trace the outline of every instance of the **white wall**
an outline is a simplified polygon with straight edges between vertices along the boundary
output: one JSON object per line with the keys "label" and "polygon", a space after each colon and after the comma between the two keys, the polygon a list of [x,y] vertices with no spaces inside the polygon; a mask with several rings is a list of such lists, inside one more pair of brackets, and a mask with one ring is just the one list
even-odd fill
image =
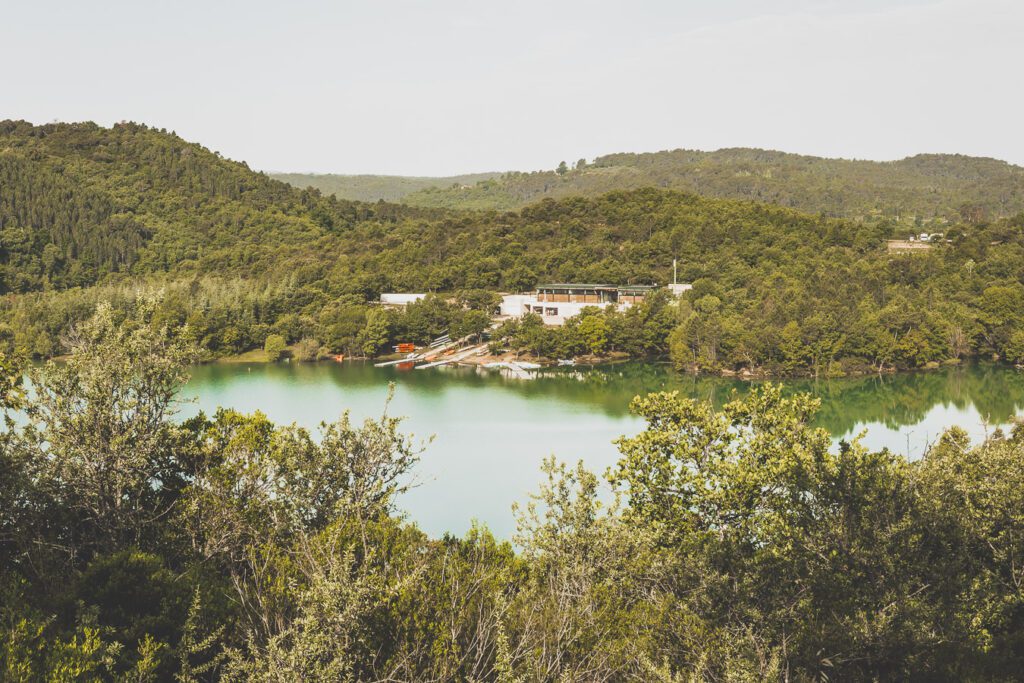
{"label": "white wall", "polygon": [[[605,308],[608,304],[538,301],[535,294],[516,294],[512,295],[503,295],[500,310],[501,316],[520,317],[528,312],[532,312],[535,307],[542,307],[545,312],[540,314],[545,324],[552,325],[562,325],[566,319],[578,315],[584,308],[591,307]],[[674,297],[678,297],[684,292],[692,289],[692,285],[686,282],[667,286]],[[628,302],[616,303],[617,309],[621,311],[631,306]],[[550,309],[554,309],[558,312],[554,316],[546,313]]]}
{"label": "white wall", "polygon": [[534,297],[532,295],[524,294],[514,294],[510,295],[503,295],[500,310],[500,316],[520,317],[523,313],[525,301]]}
{"label": "white wall", "polygon": [[403,306],[422,299],[427,295],[422,293],[381,293],[380,298],[380,304],[392,306]]}
{"label": "white wall", "polygon": [[[603,308],[610,304],[604,304],[568,302],[558,302],[538,301],[534,295],[523,297],[518,315],[521,316],[528,312],[534,312],[535,307],[541,307],[544,311],[540,314],[546,325],[563,325],[566,319],[577,315],[584,309],[590,307]],[[619,311],[629,307],[630,303],[621,303],[616,305]],[[556,314],[548,314],[551,309],[556,310]]]}

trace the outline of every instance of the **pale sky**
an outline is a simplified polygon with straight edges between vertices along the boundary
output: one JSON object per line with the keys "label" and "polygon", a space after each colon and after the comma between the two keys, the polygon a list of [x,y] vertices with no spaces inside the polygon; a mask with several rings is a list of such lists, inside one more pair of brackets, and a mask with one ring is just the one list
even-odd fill
{"label": "pale sky", "polygon": [[994,157],[1024,165],[1024,2],[1017,0],[641,0],[614,2],[603,0],[438,0],[292,1],[0,0],[0,116],[35,122],[91,120],[104,125],[128,119],[167,129],[263,171],[439,175],[492,170],[534,170],[614,152],[755,146],[809,154],[887,160],[922,152],[951,152]]}

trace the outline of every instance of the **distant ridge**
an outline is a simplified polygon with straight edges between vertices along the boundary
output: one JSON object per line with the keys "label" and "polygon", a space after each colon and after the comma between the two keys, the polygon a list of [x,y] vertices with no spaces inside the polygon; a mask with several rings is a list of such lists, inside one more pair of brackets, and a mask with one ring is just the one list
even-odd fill
{"label": "distant ridge", "polygon": [[327,195],[333,195],[340,199],[369,202],[379,201],[400,202],[410,194],[431,188],[450,189],[454,186],[474,185],[481,181],[488,180],[499,177],[502,173],[492,172],[443,177],[425,177],[382,175],[307,174],[297,173],[270,173],[271,177],[303,189],[312,187]]}
{"label": "distant ridge", "polygon": [[681,190],[711,197],[755,200],[837,217],[861,219],[878,215],[906,221],[976,217],[998,218],[1024,212],[1024,169],[1000,160],[954,154],[923,154],[889,162],[822,158],[761,149],[731,148],[708,152],[682,149],[642,154],[619,153],[603,156],[559,173],[554,170],[481,175],[446,178],[406,178],[399,176],[308,176],[297,174],[275,174],[276,178],[304,187],[310,185],[342,198],[367,200],[379,197],[418,206],[505,210],[521,208],[547,197],[594,196],[610,191],[651,187]]}

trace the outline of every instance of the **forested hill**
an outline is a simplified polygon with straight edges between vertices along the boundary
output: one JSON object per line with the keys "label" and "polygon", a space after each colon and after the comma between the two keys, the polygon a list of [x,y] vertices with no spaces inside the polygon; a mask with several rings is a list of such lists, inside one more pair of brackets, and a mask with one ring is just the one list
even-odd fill
{"label": "forested hill", "polygon": [[[556,335],[531,328],[503,330],[500,343],[550,358],[621,351],[632,355],[672,355],[678,365],[714,371],[767,368],[773,372],[843,372],[860,368],[913,367],[983,355],[1024,362],[1024,216],[993,220],[968,211],[964,221],[944,226],[945,240],[911,257],[887,253],[885,239],[903,230],[890,220],[851,221],[758,202],[714,198],[650,187],[584,197],[544,198],[515,212],[473,211],[345,201],[287,185],[166,132],[128,123],[107,129],[90,124],[32,125],[10,121],[0,126],[0,349],[46,356],[62,353],[61,337],[105,300],[127,314],[142,294],[162,292],[158,319],[175,326],[187,324],[211,355],[237,354],[264,345],[271,335],[333,353],[373,355],[396,341],[423,341],[463,324],[464,308],[447,300],[487,301],[493,292],[530,289],[543,280],[665,284],[678,258],[680,278],[695,285],[680,306],[649,313],[643,320],[611,317],[584,329],[607,331],[586,338],[570,325]],[[386,290],[445,293],[406,317],[381,317],[370,302]]]}
{"label": "forested hill", "polygon": [[908,225],[936,218],[955,220],[962,218],[989,219],[1014,215],[1024,209],[1024,168],[993,159],[953,155],[920,155],[893,162],[859,161],[822,158],[755,149],[725,149],[713,152],[678,150],[644,154],[615,154],[565,167],[563,174],[554,170],[529,173],[510,172],[468,187],[443,185],[409,194],[401,200],[411,205],[481,209],[513,209],[534,203],[544,197],[591,196],[614,190],[654,187],[681,190],[711,197],[754,200],[832,216],[859,219],[874,216],[897,218]]}
{"label": "forested hill", "polygon": [[402,202],[409,194],[431,188],[447,189],[453,187],[472,186],[479,182],[499,177],[500,173],[492,172],[443,177],[430,177],[379,175],[310,174],[296,173],[271,173],[270,176],[299,188],[313,187],[326,195],[333,195],[340,199],[370,202],[375,202],[381,200],[389,202]]}
{"label": "forested hill", "polygon": [[318,192],[299,190],[170,133],[130,123],[104,128],[91,123],[33,125],[18,120],[0,122],[0,293],[85,286],[124,275],[198,271],[252,275],[271,270],[286,260],[290,269],[301,268],[317,243],[362,220],[431,215],[438,212],[387,205],[365,205],[321,197]]}
{"label": "forested hill", "polygon": [[[142,277],[168,280],[205,275],[269,282],[324,282],[333,295],[349,293],[372,297],[382,289],[449,291],[464,288],[531,288],[538,278],[665,282],[673,256],[691,263],[708,259],[726,240],[752,249],[782,240],[814,245],[820,234],[864,246],[864,231],[847,224],[762,205],[705,199],[647,189],[598,197],[543,201],[517,212],[500,214],[353,202],[295,188],[166,131],[129,123],[106,128],[90,123],[40,125],[11,121],[0,124],[0,294],[67,289]],[[868,231],[876,249],[886,228]]]}

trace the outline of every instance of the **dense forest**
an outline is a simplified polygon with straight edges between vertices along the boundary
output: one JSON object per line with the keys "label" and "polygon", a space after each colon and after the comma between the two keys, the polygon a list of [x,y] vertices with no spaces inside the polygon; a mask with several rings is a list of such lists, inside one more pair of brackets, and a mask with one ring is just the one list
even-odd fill
{"label": "dense forest", "polygon": [[[386,198],[394,198],[411,205],[470,209],[515,210],[548,197],[593,196],[611,191],[649,187],[680,190],[705,196],[760,201],[831,216],[861,219],[884,216],[909,227],[932,221],[957,221],[969,216],[992,219],[1013,215],[1024,210],[1024,168],[993,159],[957,155],[925,154],[891,162],[819,158],[766,150],[740,148],[708,152],[681,150],[642,154],[615,154],[602,156],[589,163],[581,159],[571,166],[563,162],[555,171],[511,172],[473,182],[440,180],[408,193],[410,185],[397,178],[389,182]],[[284,179],[299,186],[314,185],[341,198],[366,198],[339,181],[328,185],[317,176],[293,174]]]}
{"label": "dense forest", "polygon": [[[524,291],[545,280],[665,284],[677,258],[680,279],[695,284],[681,302],[658,296],[626,313],[593,309],[562,329],[545,328],[532,318],[506,323],[492,337],[493,347],[546,357],[592,355],[669,356],[679,368],[719,372],[832,374],[920,367],[983,356],[1024,361],[1024,215],[995,219],[969,212],[943,229],[945,236],[928,250],[907,255],[887,252],[886,238],[907,235],[904,228],[885,218],[855,221],[810,214],[759,202],[707,198],[676,191],[650,188],[540,202],[513,212],[474,212],[345,201],[288,186],[166,132],[128,123],[107,129],[90,124],[33,125],[6,121],[0,127],[0,340],[6,350],[46,358],[63,352],[62,337],[104,300],[129,313],[141,296],[161,295],[158,316],[169,325],[187,327],[207,356],[222,356],[284,343],[301,359],[328,353],[375,356],[397,341],[424,342],[444,332],[481,334],[497,291]],[[382,291],[424,291],[438,294],[400,313],[372,305]]]}
{"label": "dense forest", "polygon": [[368,202],[375,202],[382,200],[388,202],[403,202],[408,195],[423,190],[434,188],[445,189],[453,187],[472,186],[479,182],[499,177],[501,173],[481,173],[442,177],[431,177],[376,175],[311,174],[295,173],[270,173],[270,177],[290,184],[301,189],[311,187],[326,195],[333,195],[340,199]]}
{"label": "dense forest", "polygon": [[213,273],[252,277],[265,274],[281,264],[290,272],[303,270],[317,250],[333,244],[332,237],[359,223],[380,224],[436,214],[392,205],[375,206],[324,198],[314,191],[299,191],[170,133],[132,124],[121,124],[108,129],[91,124],[55,124],[39,126],[9,121],[0,123],[0,229],[2,236],[0,293],[61,289],[123,280],[128,274],[145,275]]}
{"label": "dense forest", "polygon": [[156,301],[146,301],[126,318],[106,304],[69,336],[72,354],[66,361],[28,367],[32,392],[20,383],[24,369],[3,358],[0,399],[8,420],[0,444],[0,679],[17,683],[41,681],[492,681],[496,683],[626,681],[1015,680],[1024,664],[1024,426],[971,446],[962,430],[949,429],[919,462],[850,442],[833,449],[828,431],[811,427],[818,401],[768,385],[716,408],[666,392],[636,398],[631,407],[647,428],[617,442],[622,456],[604,481],[584,468],[547,460],[543,486],[518,511],[514,545],[478,525],[462,537],[429,538],[395,511],[424,447],[403,434],[401,420],[387,415],[356,425],[344,416],[315,433],[228,410],[175,420],[175,394],[198,350],[188,337],[158,321]]}

